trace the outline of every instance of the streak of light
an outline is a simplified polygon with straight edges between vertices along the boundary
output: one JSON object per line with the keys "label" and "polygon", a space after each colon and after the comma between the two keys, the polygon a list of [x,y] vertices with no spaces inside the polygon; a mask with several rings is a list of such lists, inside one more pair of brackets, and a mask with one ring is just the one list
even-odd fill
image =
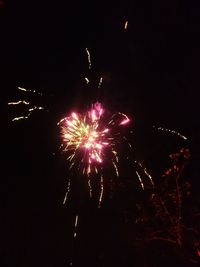
{"label": "streak of light", "polygon": [[91,58],[89,50],[86,48],[86,51],[88,59],[89,68],[90,70],[92,65],[91,62]]}
{"label": "streak of light", "polygon": [[147,175],[151,182],[154,187],[154,183],[152,177],[148,172],[146,168],[144,168],[144,173]]}
{"label": "streak of light", "polygon": [[99,200],[98,208],[102,207],[101,206],[103,194],[104,189],[103,180],[103,175],[101,175],[101,179],[100,184],[101,182],[101,188]]}
{"label": "streak of light", "polygon": [[119,123],[119,125],[123,125],[129,122],[130,120],[126,114],[119,112],[118,112],[114,114],[113,115],[111,118],[111,119],[108,124],[112,124],[111,125],[115,124],[115,121],[113,120],[115,116],[119,115],[125,118]]}
{"label": "streak of light", "polygon": [[119,177],[119,174],[117,166],[113,160],[112,162],[117,176]]}
{"label": "streak of light", "polygon": [[116,151],[114,150],[112,150],[113,155],[114,154],[116,162],[118,163],[119,162],[119,158]]}
{"label": "streak of light", "polygon": [[78,221],[78,215],[76,215],[75,224],[75,229],[77,227]]}
{"label": "streak of light", "polygon": [[33,106],[35,107],[31,108],[28,109],[29,113],[25,116],[21,116],[13,118],[12,121],[16,121],[24,119],[28,119],[35,110],[44,110],[44,108],[42,107]]}
{"label": "streak of light", "polygon": [[132,149],[132,146],[125,136],[123,136],[123,139],[126,140],[127,143],[130,148]]}
{"label": "streak of light", "polygon": [[15,105],[22,104],[29,105],[30,103],[24,100],[20,100],[16,102],[9,102],[8,105]]}
{"label": "streak of light", "polygon": [[98,88],[100,88],[102,84],[103,80],[102,76],[99,81]]}
{"label": "streak of light", "polygon": [[85,76],[85,80],[87,84],[89,83],[89,79],[86,77]]}
{"label": "streak of light", "polygon": [[129,122],[130,120],[126,114],[122,113],[119,112],[119,114],[123,116],[124,117],[126,118],[118,125],[123,125]]}
{"label": "streak of light", "polygon": [[58,125],[60,125],[65,119],[66,118],[62,118],[57,124]]}
{"label": "streak of light", "polygon": [[152,185],[154,186],[153,178],[152,177],[147,170],[142,164],[142,163],[137,161],[136,159],[135,162],[138,166],[140,166],[145,175],[148,177],[151,182]]}
{"label": "streak of light", "polygon": [[35,107],[28,109],[29,113],[30,112],[37,110],[44,110],[44,108],[42,107],[33,106]]}
{"label": "streak of light", "polygon": [[153,128],[155,128],[160,131],[167,132],[174,134],[180,137],[185,140],[189,139],[188,138],[180,133],[174,130],[168,129],[166,128],[153,126]]}
{"label": "streak of light", "polygon": [[76,215],[75,220],[74,229],[75,227],[74,232],[74,239],[77,235],[77,231],[76,233],[77,230],[78,220],[78,215]]}
{"label": "streak of light", "polygon": [[24,119],[28,119],[30,117],[28,116],[19,116],[21,117],[16,117],[12,119],[12,121],[16,121]]}
{"label": "streak of light", "polygon": [[63,202],[63,206],[65,204],[68,198],[68,195],[70,191],[71,181],[70,177],[68,181],[67,189]]}
{"label": "streak of light", "polygon": [[31,92],[31,90],[20,87],[17,87],[18,89],[19,90],[27,92]]}
{"label": "streak of light", "polygon": [[[88,179],[89,193],[91,199],[92,197],[92,190],[90,178]],[[88,177],[89,177],[89,176],[88,175]]]}
{"label": "streak of light", "polygon": [[126,30],[128,26],[128,21],[126,21],[124,25],[124,29]]}
{"label": "streak of light", "polygon": [[18,90],[26,92],[35,93],[42,96],[43,94],[42,93],[35,90],[32,90],[21,87],[17,87],[18,89]]}
{"label": "streak of light", "polygon": [[136,173],[140,182],[142,188],[144,191],[144,185],[140,176],[138,172],[136,170]]}

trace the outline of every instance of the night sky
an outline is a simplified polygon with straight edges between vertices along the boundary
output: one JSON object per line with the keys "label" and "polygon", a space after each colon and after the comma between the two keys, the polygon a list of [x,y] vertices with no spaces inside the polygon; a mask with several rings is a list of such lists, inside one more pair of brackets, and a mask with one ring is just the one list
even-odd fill
{"label": "night sky", "polygon": [[[59,150],[59,130],[55,123],[65,114],[73,109],[82,110],[89,107],[94,101],[102,101],[106,107],[112,111],[121,110],[132,118],[132,128],[135,132],[136,156],[140,157],[157,175],[165,162],[164,156],[170,149],[175,150],[181,146],[177,138],[157,138],[152,129],[153,125],[174,129],[189,137],[188,146],[191,152],[191,158],[186,171],[191,186],[192,196],[188,205],[195,203],[200,207],[199,188],[199,150],[200,146],[199,99],[200,78],[199,73],[199,5],[195,3],[186,3],[174,0],[162,1],[103,1],[40,1],[6,1],[0,0],[0,24],[1,40],[0,44],[1,88],[0,106],[1,130],[1,211],[0,266],[27,267],[68,267],[73,259],[73,266],[107,266],[111,267],[126,266],[156,267],[163,266],[198,266],[198,262],[194,263],[185,258],[170,245],[159,247],[159,243],[151,247],[146,245],[139,249],[135,239],[136,227],[124,221],[124,214],[132,211],[134,218],[135,206],[140,196],[137,186],[133,188],[133,199],[126,183],[123,189],[112,198],[106,196],[102,208],[98,210],[96,201],[88,200],[88,194],[83,181],[84,177],[77,175],[73,183],[73,192],[68,206],[62,206],[67,184],[66,178],[69,173],[64,156]],[[30,100],[46,107],[48,112],[35,112],[29,120],[12,123],[12,118],[19,115],[21,110],[8,107],[7,102],[22,99],[23,94],[16,90],[18,86],[31,89],[36,89],[44,93],[44,97],[33,96]],[[75,242],[73,238],[74,219],[79,214],[78,238]],[[92,69],[88,69],[86,46],[91,53]],[[184,248],[185,255],[194,255],[193,249]],[[103,77],[102,87],[98,89],[99,77]],[[90,83],[86,84],[84,77],[89,77]],[[127,20],[129,25],[125,31],[124,25]]]}

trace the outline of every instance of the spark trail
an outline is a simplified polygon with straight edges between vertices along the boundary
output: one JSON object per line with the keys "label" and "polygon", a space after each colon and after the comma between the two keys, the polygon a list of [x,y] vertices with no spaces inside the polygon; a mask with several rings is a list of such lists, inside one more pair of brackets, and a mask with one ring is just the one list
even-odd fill
{"label": "spark trail", "polygon": [[103,80],[102,76],[99,81],[98,88],[100,88],[102,84]]}
{"label": "spark trail", "polygon": [[42,96],[44,94],[40,92],[34,89],[35,90],[28,89],[21,87],[17,87],[17,89],[21,91],[26,92],[37,94]]}
{"label": "spark trail", "polygon": [[24,100],[20,100],[16,102],[9,102],[8,105],[15,105],[22,104],[29,105],[30,103]]}
{"label": "spark trail", "polygon": [[127,30],[128,26],[128,21],[125,21],[124,28],[124,30]]}
{"label": "spark trail", "polygon": [[88,67],[90,70],[92,66],[90,53],[88,49],[89,48],[85,48],[87,54],[88,62]]}
{"label": "spark trail", "polygon": [[148,172],[146,167],[144,167],[142,163],[138,161],[135,160],[136,173],[137,176],[139,180],[141,186],[144,191],[145,189],[145,188],[143,180],[145,180],[147,178],[149,181],[152,187],[154,188],[155,185],[152,177],[149,172]]}
{"label": "spark trail", "polygon": [[185,140],[187,140],[187,137],[178,132],[174,130],[168,129],[166,128],[153,126],[153,128],[157,129],[158,130],[163,132],[167,132],[177,136]]}
{"label": "spark trail", "polygon": [[[13,118],[12,121],[12,122],[22,120],[29,119],[33,112],[37,111],[38,110],[46,110],[45,108],[41,106],[31,105],[31,101],[28,101],[24,99],[16,101],[10,102],[8,102],[9,107],[10,106],[16,106],[14,107],[21,106],[27,107],[26,108],[25,113],[26,113],[25,115],[21,115]],[[16,88],[24,93],[29,93],[29,97],[31,96],[30,94],[36,94],[42,96],[44,95],[42,93],[35,90],[26,89],[22,87],[18,87]]]}

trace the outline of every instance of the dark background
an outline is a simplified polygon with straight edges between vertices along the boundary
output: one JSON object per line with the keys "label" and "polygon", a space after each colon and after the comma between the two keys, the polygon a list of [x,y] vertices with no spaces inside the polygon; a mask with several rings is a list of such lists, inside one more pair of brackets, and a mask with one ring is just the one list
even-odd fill
{"label": "dark background", "polygon": [[[90,3],[86,1],[1,1],[0,2],[0,23],[1,41],[0,45],[1,85],[1,167],[1,202],[2,210],[1,217],[2,229],[0,252],[0,266],[68,266],[73,255],[73,266],[169,266],[175,261],[173,257],[167,259],[148,249],[137,251],[134,244],[134,234],[125,229],[121,216],[125,199],[120,199],[121,206],[118,210],[118,202],[106,200],[102,210],[98,210],[95,203],[89,202],[82,186],[75,192],[70,205],[66,207],[61,204],[65,193],[67,170],[63,156],[59,154],[59,130],[55,127],[57,120],[74,107],[84,109],[97,99],[101,100],[110,110],[120,110],[130,115],[133,119],[133,126],[138,136],[138,155],[148,160],[150,166],[154,166],[151,156],[152,147],[148,129],[155,125],[178,130],[188,137],[192,156],[189,169],[189,177],[194,195],[198,198],[199,188],[199,134],[200,130],[199,117],[199,26],[198,22],[199,6],[196,2],[164,1],[94,1]],[[17,86],[33,89],[37,89],[46,95],[42,98],[34,96],[31,101],[47,106],[48,113],[35,113],[30,120],[11,123],[12,117],[18,115],[17,111],[7,106],[7,102],[24,97],[22,93],[17,92]],[[80,215],[77,241],[73,242],[73,226],[76,213]],[[91,53],[92,69],[88,70],[86,46]],[[101,75],[103,79],[102,89],[97,89],[98,82]],[[129,23],[126,31],[123,27],[126,19]],[[90,84],[86,85],[84,78],[89,76]],[[158,147],[161,151],[166,143],[159,143]],[[189,263],[179,263],[175,266],[189,266]]]}

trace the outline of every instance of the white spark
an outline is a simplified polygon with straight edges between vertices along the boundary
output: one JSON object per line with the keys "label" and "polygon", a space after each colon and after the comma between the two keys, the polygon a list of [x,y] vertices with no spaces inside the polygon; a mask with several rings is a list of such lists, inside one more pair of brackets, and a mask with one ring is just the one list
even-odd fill
{"label": "white spark", "polygon": [[21,87],[17,87],[19,91],[20,90],[26,92],[34,93],[38,94],[42,96],[43,94],[42,93],[35,90],[32,90]]}
{"label": "white spark", "polygon": [[63,201],[63,206],[65,204],[68,198],[68,195],[70,191],[71,181],[71,179],[68,180],[67,190]]}
{"label": "white spark", "polygon": [[15,105],[22,104],[29,105],[30,103],[24,100],[20,100],[16,102],[9,102],[8,105]]}
{"label": "white spark", "polygon": [[91,64],[92,66],[91,62],[91,58],[89,50],[86,48],[86,51],[88,58],[89,69],[91,69]]}
{"label": "white spark", "polygon": [[78,222],[78,215],[76,215],[75,222],[74,228],[75,226],[74,235],[74,239],[77,235],[77,231],[76,233]]}
{"label": "white spark", "polygon": [[16,117],[12,119],[12,121],[16,121],[24,119],[28,119],[30,117],[28,116],[19,116],[21,117]]}
{"label": "white spark", "polygon": [[85,80],[87,84],[89,83],[89,79],[86,77],[85,76]]}
{"label": "white spark", "polygon": [[126,21],[124,25],[124,29],[126,30],[128,26],[128,21]]}
{"label": "white spark", "polygon": [[102,84],[103,80],[102,76],[99,81],[98,88],[100,88]]}
{"label": "white spark", "polygon": [[119,174],[117,166],[113,160],[112,162],[115,169],[116,175],[119,176]]}
{"label": "white spark", "polygon": [[178,132],[174,130],[168,129],[166,128],[153,126],[153,128],[156,128],[158,130],[171,133],[176,135],[184,139],[185,140],[187,140],[187,137]]}
{"label": "white spark", "polygon": [[144,191],[144,185],[140,176],[138,172],[136,170],[136,173],[140,182],[142,188]]}
{"label": "white spark", "polygon": [[148,172],[146,168],[144,168],[144,173],[147,175],[151,182],[154,187],[154,183],[152,177]]}
{"label": "white spark", "polygon": [[104,188],[103,183],[103,175],[101,175],[101,190],[99,199],[99,203],[98,208],[102,207],[101,206],[102,199],[103,195]]}
{"label": "white spark", "polygon": [[35,107],[28,109],[29,113],[30,112],[37,110],[44,110],[44,108],[42,107],[33,106]]}

